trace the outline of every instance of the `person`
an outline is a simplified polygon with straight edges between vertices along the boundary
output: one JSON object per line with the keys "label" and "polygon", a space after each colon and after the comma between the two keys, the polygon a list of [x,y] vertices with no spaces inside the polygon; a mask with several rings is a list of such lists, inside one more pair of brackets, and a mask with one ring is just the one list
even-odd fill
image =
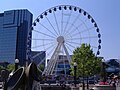
{"label": "person", "polygon": [[9,74],[9,71],[5,69],[1,71],[1,76],[3,83],[2,84],[4,85],[1,85],[5,88],[2,90],[7,90],[6,87]]}
{"label": "person", "polygon": [[111,83],[113,87],[116,87],[116,80],[114,78]]}
{"label": "person", "polygon": [[120,81],[119,83],[119,78],[117,78],[116,81],[116,86],[120,86],[119,85]]}

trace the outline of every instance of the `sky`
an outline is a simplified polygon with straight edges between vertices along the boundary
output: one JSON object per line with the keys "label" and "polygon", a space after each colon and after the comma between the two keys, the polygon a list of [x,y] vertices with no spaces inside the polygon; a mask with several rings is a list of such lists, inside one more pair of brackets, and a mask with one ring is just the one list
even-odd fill
{"label": "sky", "polygon": [[0,13],[3,13],[4,11],[16,9],[28,9],[33,15],[33,20],[35,20],[41,13],[50,8],[59,5],[71,5],[79,7],[88,12],[95,20],[100,30],[102,43],[101,42],[102,49],[100,51],[100,56],[104,57],[105,59],[106,60],[114,58],[116,59],[120,59],[120,47],[119,49],[120,43],[120,39],[119,41],[120,35],[120,9],[119,11],[120,5],[120,0],[0,0]]}

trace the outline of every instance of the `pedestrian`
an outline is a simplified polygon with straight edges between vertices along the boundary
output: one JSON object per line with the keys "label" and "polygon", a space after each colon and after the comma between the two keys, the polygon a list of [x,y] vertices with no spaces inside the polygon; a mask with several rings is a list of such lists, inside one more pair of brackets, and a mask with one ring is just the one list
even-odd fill
{"label": "pedestrian", "polygon": [[117,77],[116,82],[116,86],[119,86],[119,79]]}
{"label": "pedestrian", "polygon": [[116,81],[117,80],[113,79],[112,84],[113,87],[116,87]]}

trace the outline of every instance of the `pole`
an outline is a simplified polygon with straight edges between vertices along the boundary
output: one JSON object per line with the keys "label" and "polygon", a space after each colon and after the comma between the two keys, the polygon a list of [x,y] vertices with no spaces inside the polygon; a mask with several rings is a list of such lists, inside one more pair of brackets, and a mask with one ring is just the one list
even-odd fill
{"label": "pole", "polygon": [[18,68],[19,60],[17,59],[15,59],[15,72]]}
{"label": "pole", "polygon": [[83,90],[85,90],[85,86],[84,79],[84,75],[83,77]]}
{"label": "pole", "polygon": [[76,66],[74,66],[74,84],[76,88]]}
{"label": "pole", "polygon": [[15,63],[15,72],[18,68],[18,63]]}
{"label": "pole", "polygon": [[106,81],[106,74],[105,67],[105,63],[103,61],[102,65],[103,63],[103,75],[104,73],[103,77],[104,75],[103,79],[104,85]]}
{"label": "pole", "polygon": [[84,60],[83,62],[83,90],[85,90],[85,86],[84,79]]}

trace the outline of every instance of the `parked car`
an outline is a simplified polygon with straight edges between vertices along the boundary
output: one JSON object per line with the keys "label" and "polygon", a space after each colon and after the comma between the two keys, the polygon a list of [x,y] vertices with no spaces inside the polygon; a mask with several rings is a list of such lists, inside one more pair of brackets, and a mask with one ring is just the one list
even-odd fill
{"label": "parked car", "polygon": [[[93,84],[97,83],[97,80],[94,78],[93,77],[89,77],[89,78],[84,78],[84,83],[87,83],[87,79],[88,79],[88,84]],[[83,77],[81,78],[82,77],[79,78],[81,83],[83,82]]]}

